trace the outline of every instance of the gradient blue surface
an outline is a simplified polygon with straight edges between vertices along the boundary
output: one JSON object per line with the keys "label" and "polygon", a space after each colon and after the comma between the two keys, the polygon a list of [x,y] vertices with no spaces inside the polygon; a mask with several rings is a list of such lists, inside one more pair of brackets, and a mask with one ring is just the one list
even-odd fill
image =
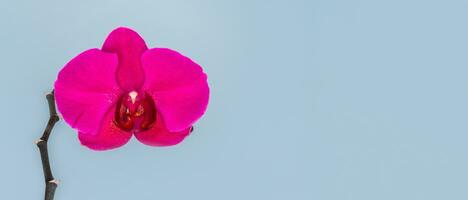
{"label": "gradient blue surface", "polygon": [[1,106],[0,122],[2,127],[0,199],[42,199],[44,185],[39,155],[33,141],[40,136],[48,117],[44,94],[51,89],[57,73],[66,62],[83,50],[100,46],[108,33],[117,26],[129,26],[138,31],[150,46],[168,47],[178,50],[201,64],[209,76],[212,94],[208,112],[196,126],[196,131],[181,145],[171,148],[154,148],[143,145],[133,139],[128,145],[115,151],[95,152],[80,146],[74,131],[62,122],[58,124],[50,140],[50,153],[54,174],[61,182],[56,194],[56,200],[199,199],[213,200],[264,199],[323,200],[468,199],[466,187],[468,183],[468,54],[467,1],[418,1],[414,0],[378,1],[365,0],[355,1],[334,0],[328,1],[166,1],[0,1]]}

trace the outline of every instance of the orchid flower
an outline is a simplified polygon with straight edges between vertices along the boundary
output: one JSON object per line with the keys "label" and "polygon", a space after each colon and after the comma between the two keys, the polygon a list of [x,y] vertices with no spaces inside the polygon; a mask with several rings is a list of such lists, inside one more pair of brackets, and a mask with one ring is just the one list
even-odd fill
{"label": "orchid flower", "polygon": [[57,107],[65,122],[77,131],[81,144],[93,150],[108,150],[122,146],[128,142],[133,135],[142,143],[153,146],[169,146],[179,144],[191,132],[193,124],[205,113],[209,98],[209,89],[206,75],[200,66],[190,59],[173,50],[165,48],[155,48],[149,49],[140,35],[131,29],[122,27],[114,30],[109,34],[101,49],[90,49],[83,52],[68,62],[58,74],[54,89]]}

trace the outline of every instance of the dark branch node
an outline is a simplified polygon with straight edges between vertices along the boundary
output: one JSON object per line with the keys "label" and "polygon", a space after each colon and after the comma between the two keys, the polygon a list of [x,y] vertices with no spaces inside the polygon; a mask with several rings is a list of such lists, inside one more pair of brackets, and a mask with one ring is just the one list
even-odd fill
{"label": "dark branch node", "polygon": [[54,179],[50,165],[48,153],[47,143],[50,135],[55,124],[59,121],[59,117],[57,113],[55,105],[54,93],[53,91],[45,96],[48,102],[49,110],[49,114],[50,116],[46,127],[41,137],[36,144],[39,149],[41,157],[45,183],[46,185],[45,191],[45,195],[44,200],[53,200],[56,188],[57,188],[57,181]]}

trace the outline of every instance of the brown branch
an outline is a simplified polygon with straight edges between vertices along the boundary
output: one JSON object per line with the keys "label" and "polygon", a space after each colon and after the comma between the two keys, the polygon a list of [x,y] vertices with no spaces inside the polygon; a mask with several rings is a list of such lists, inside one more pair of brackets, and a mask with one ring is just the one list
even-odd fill
{"label": "brown branch", "polygon": [[46,95],[47,101],[48,101],[49,111],[50,116],[46,127],[41,138],[37,140],[36,144],[39,149],[41,157],[44,176],[46,186],[45,191],[45,195],[44,200],[53,200],[56,189],[58,185],[58,181],[54,179],[51,169],[48,154],[47,142],[54,126],[59,120],[56,109],[55,104],[54,91]]}

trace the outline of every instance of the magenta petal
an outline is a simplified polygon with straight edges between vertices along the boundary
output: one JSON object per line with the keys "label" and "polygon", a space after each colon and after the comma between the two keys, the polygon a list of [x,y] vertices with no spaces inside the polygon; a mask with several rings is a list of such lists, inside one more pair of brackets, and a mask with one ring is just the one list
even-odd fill
{"label": "magenta petal", "polygon": [[121,27],[112,31],[108,36],[103,45],[102,50],[106,52],[116,53],[118,56],[118,60],[117,81],[119,85],[123,90],[128,91],[136,90],[140,88],[144,81],[145,77],[143,70],[141,66],[141,61],[140,59],[142,55],[147,49],[145,42],[138,33],[128,28]]}
{"label": "magenta petal", "polygon": [[126,132],[117,127],[113,120],[115,111],[115,106],[113,106],[106,114],[102,121],[101,125],[98,131],[91,133],[86,133],[80,132],[78,136],[81,144],[91,149],[100,151],[113,149],[122,146],[128,142],[132,136],[132,132]]}
{"label": "magenta petal", "polygon": [[55,85],[55,96],[58,109],[67,123],[72,127],[82,132],[92,133],[97,131],[106,112],[117,99],[119,92],[119,88],[115,80],[115,73],[117,66],[117,57],[113,54],[103,52],[97,49],[91,49],[80,54],[69,62],[65,66],[59,73]]}
{"label": "magenta petal", "polygon": [[200,66],[188,58],[173,50],[162,48],[155,48],[146,51],[142,57],[142,65],[144,69],[146,78],[143,86],[143,90],[149,93],[155,101],[156,107],[163,117],[167,128],[170,132],[177,132],[185,130],[198,120],[203,115],[206,110],[209,98],[209,89],[207,81],[207,77]]}
{"label": "magenta petal", "polygon": [[150,129],[146,131],[142,132],[135,133],[135,136],[141,143],[152,146],[170,146],[175,145],[181,142],[185,139],[185,137],[189,135],[191,127],[179,132],[169,132],[166,128],[163,121],[162,120],[161,115],[158,115],[157,118],[158,120],[154,126]]}

